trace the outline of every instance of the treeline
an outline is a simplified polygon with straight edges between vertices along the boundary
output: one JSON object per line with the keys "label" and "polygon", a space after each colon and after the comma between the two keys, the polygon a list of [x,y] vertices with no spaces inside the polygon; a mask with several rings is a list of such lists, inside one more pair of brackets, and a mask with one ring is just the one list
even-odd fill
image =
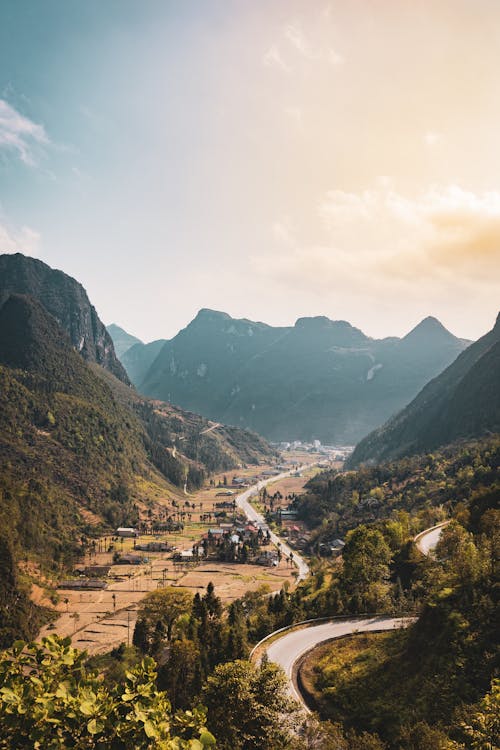
{"label": "treeline", "polygon": [[406,631],[387,635],[361,651],[345,668],[335,667],[335,650],[314,667],[322,715],[360,731],[365,730],[377,735],[389,750],[448,750],[460,748],[493,749],[500,745],[500,683],[495,682],[500,666],[498,607],[500,528],[499,489],[476,491],[468,505],[459,504],[452,521],[443,531],[434,556],[422,558],[414,564],[411,579],[413,589],[421,603],[419,620]]}
{"label": "treeline", "polygon": [[316,475],[306,485],[307,492],[298,498],[294,503],[300,518],[317,531],[313,538],[313,543],[332,535],[341,536],[348,530],[362,523],[370,523],[386,518],[394,511],[405,511],[415,518],[419,515],[423,529],[432,519],[449,515],[458,502],[467,502],[476,488],[493,486],[498,480],[498,467],[500,463],[500,439],[499,435],[477,441],[455,444],[429,454],[408,457],[394,462],[343,473],[328,471]]}

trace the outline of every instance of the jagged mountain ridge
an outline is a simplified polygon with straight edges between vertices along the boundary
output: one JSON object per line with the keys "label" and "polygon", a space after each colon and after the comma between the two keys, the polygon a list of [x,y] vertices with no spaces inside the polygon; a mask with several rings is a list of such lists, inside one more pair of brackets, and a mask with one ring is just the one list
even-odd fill
{"label": "jagged mountain ridge", "polygon": [[107,369],[124,382],[130,382],[123,366],[116,355],[112,339],[91,303],[85,290],[79,282],[61,271],[53,269],[41,261],[18,253],[0,255],[0,308],[11,294],[28,295],[39,300],[46,310],[53,315],[69,336],[72,345],[88,362],[96,362]]}
{"label": "jagged mountain ridge", "polygon": [[128,349],[121,358],[123,364],[131,381],[135,384],[142,382],[152,364],[158,355],[166,341],[165,339],[160,339],[146,344],[142,343],[135,344]]}
{"label": "jagged mountain ridge", "polygon": [[117,356],[120,358],[134,345],[143,343],[140,339],[132,335],[116,324],[112,323],[106,327],[112,339]]}
{"label": "jagged mountain ridge", "polygon": [[370,434],[359,443],[350,460],[350,467],[366,462],[373,463],[429,450],[462,438],[472,438],[500,430],[500,314],[492,330],[465,349],[453,363],[438,376],[426,385],[413,401],[381,427]]}
{"label": "jagged mountain ridge", "polygon": [[131,378],[141,392],[153,398],[159,398],[224,422],[250,428],[272,440],[319,439],[326,443],[354,443],[409,402],[428,381],[453,361],[468,343],[452,335],[434,318],[427,318],[403,338],[372,339],[345,321],[332,321],[325,317],[299,318],[293,327],[276,327],[243,319],[233,319],[226,313],[203,309],[188,326],[163,345],[144,376],[144,367],[134,369],[124,357]]}

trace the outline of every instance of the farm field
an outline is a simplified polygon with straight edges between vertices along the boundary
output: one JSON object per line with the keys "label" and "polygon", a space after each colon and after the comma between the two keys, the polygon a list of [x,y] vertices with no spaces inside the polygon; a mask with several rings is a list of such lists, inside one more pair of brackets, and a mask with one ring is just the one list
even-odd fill
{"label": "farm field", "polygon": [[[199,563],[176,563],[172,558],[172,552],[159,552],[137,551],[134,547],[153,542],[165,542],[179,551],[189,549],[207,533],[209,528],[217,527],[220,522],[246,521],[231,508],[225,509],[226,516],[215,517],[217,502],[230,502],[239,490],[230,487],[234,471],[212,477],[211,485],[189,495],[167,499],[151,513],[142,519],[141,528],[146,532],[135,538],[101,537],[86,553],[79,566],[111,566],[107,588],[99,590],[58,589],[59,601],[55,606],[49,599],[49,592],[39,587],[34,587],[33,598],[39,603],[50,607],[60,613],[56,621],[42,629],[41,636],[54,632],[62,636],[70,635],[76,645],[93,654],[105,652],[123,642],[131,641],[140,601],[149,592],[166,585],[183,587],[195,593],[204,590],[209,582],[213,583],[218,596],[227,603],[263,585],[268,586],[270,591],[278,591],[286,581],[291,586],[295,583],[294,568],[284,559],[275,567],[205,560]],[[179,521],[184,527],[176,531],[152,533],[155,523],[160,523],[169,517]],[[237,470],[237,476],[247,478],[250,483],[272,466],[261,466]],[[139,565],[113,564],[114,557],[130,554],[142,555],[145,561]],[[234,495],[218,496],[219,492],[234,490]]]}

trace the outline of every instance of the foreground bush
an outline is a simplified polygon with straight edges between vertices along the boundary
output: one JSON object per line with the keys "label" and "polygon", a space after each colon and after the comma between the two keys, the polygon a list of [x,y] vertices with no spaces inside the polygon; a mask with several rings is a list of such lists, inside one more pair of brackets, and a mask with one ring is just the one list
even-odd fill
{"label": "foreground bush", "polygon": [[204,713],[200,709],[173,714],[166,694],[156,689],[155,661],[147,657],[136,667],[127,672],[124,683],[108,684],[95,672],[87,669],[85,665],[86,654],[71,647],[70,640],[52,636],[29,646],[20,640],[0,656],[0,748],[10,749],[37,748],[45,750],[59,750],[63,748],[111,750],[154,748],[165,750],[200,750],[215,746],[215,739],[204,727]]}

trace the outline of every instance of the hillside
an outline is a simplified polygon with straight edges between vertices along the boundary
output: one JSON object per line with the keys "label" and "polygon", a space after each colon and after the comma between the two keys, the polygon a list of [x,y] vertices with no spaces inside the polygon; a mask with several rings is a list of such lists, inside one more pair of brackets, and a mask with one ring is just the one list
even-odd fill
{"label": "hillside", "polygon": [[113,323],[106,327],[108,332],[112,339],[116,354],[120,359],[129,348],[136,344],[142,344],[141,340],[130,334],[122,328]]}
{"label": "hillside", "polygon": [[7,643],[11,632],[31,633],[37,618],[28,601],[13,612],[9,602],[23,600],[15,563],[26,556],[43,569],[57,576],[79,551],[82,537],[137,522],[139,513],[173,492],[174,486],[197,488],[210,471],[229,469],[245,462],[256,462],[274,455],[263,439],[238,430],[219,428],[206,432],[211,425],[202,418],[162,404],[147,401],[105,369],[95,363],[88,365],[73,347],[67,334],[38,301],[26,296],[12,294],[0,309],[0,454],[2,465],[0,480],[0,527],[9,540],[5,542],[6,572],[12,557],[11,575],[0,575],[0,604],[2,621],[11,623],[2,637]]}
{"label": "hillside", "polygon": [[89,362],[96,362],[109,370],[124,382],[129,383],[125,370],[116,356],[112,340],[91,303],[83,286],[74,279],[61,271],[53,269],[39,260],[18,253],[0,255],[0,308],[11,294],[28,295],[39,300],[46,310],[53,315],[68,335],[72,345]]}
{"label": "hillside", "polygon": [[[299,679],[322,718],[342,723],[344,727],[378,734],[387,750],[444,750],[472,748],[498,748],[500,729],[498,722],[498,685],[494,688],[499,662],[497,587],[498,583],[498,564],[494,552],[499,542],[498,487],[490,489],[479,487],[473,492],[466,507],[463,503],[457,505],[454,521],[443,531],[434,555],[426,560],[403,535],[403,544],[392,557],[391,579],[400,590],[398,607],[419,604],[419,619],[406,630],[384,634],[356,635],[323,645],[309,653],[301,667]],[[394,531],[398,520],[394,517],[381,528],[393,550],[398,544]],[[381,576],[374,586],[387,585]],[[353,537],[347,537],[348,545],[352,544]]]}
{"label": "hillside", "polygon": [[375,522],[400,513],[410,513],[414,519],[420,514],[422,518],[423,529],[452,512],[457,503],[466,502],[478,488],[496,486],[500,453],[500,436],[496,435],[468,442],[461,442],[436,450],[431,454],[416,455],[373,466],[364,466],[356,471],[338,472],[334,470],[323,471],[311,479],[305,486],[306,492],[295,501],[299,516],[311,528],[318,530],[313,536],[312,546],[329,538],[341,536],[359,524]]}
{"label": "hillside", "polygon": [[319,439],[324,443],[353,444],[411,400],[425,383],[453,361],[467,343],[453,336],[435,318],[427,318],[404,338],[371,339],[345,321],[332,321],[325,317],[300,318],[293,327],[277,328],[243,319],[237,320],[222,312],[201,310],[193,321],[171,340],[165,343],[141,380],[142,369],[136,368],[132,357],[135,347],[127,352],[123,361],[139,390],[150,397],[172,402],[213,419],[250,428],[272,440]]}
{"label": "hillside", "polygon": [[380,428],[376,430],[358,444],[349,462],[349,466],[354,467],[362,463],[371,463],[429,450],[461,438],[466,439],[500,431],[500,315],[493,329],[466,349],[446,370],[428,384],[409,405]]}

